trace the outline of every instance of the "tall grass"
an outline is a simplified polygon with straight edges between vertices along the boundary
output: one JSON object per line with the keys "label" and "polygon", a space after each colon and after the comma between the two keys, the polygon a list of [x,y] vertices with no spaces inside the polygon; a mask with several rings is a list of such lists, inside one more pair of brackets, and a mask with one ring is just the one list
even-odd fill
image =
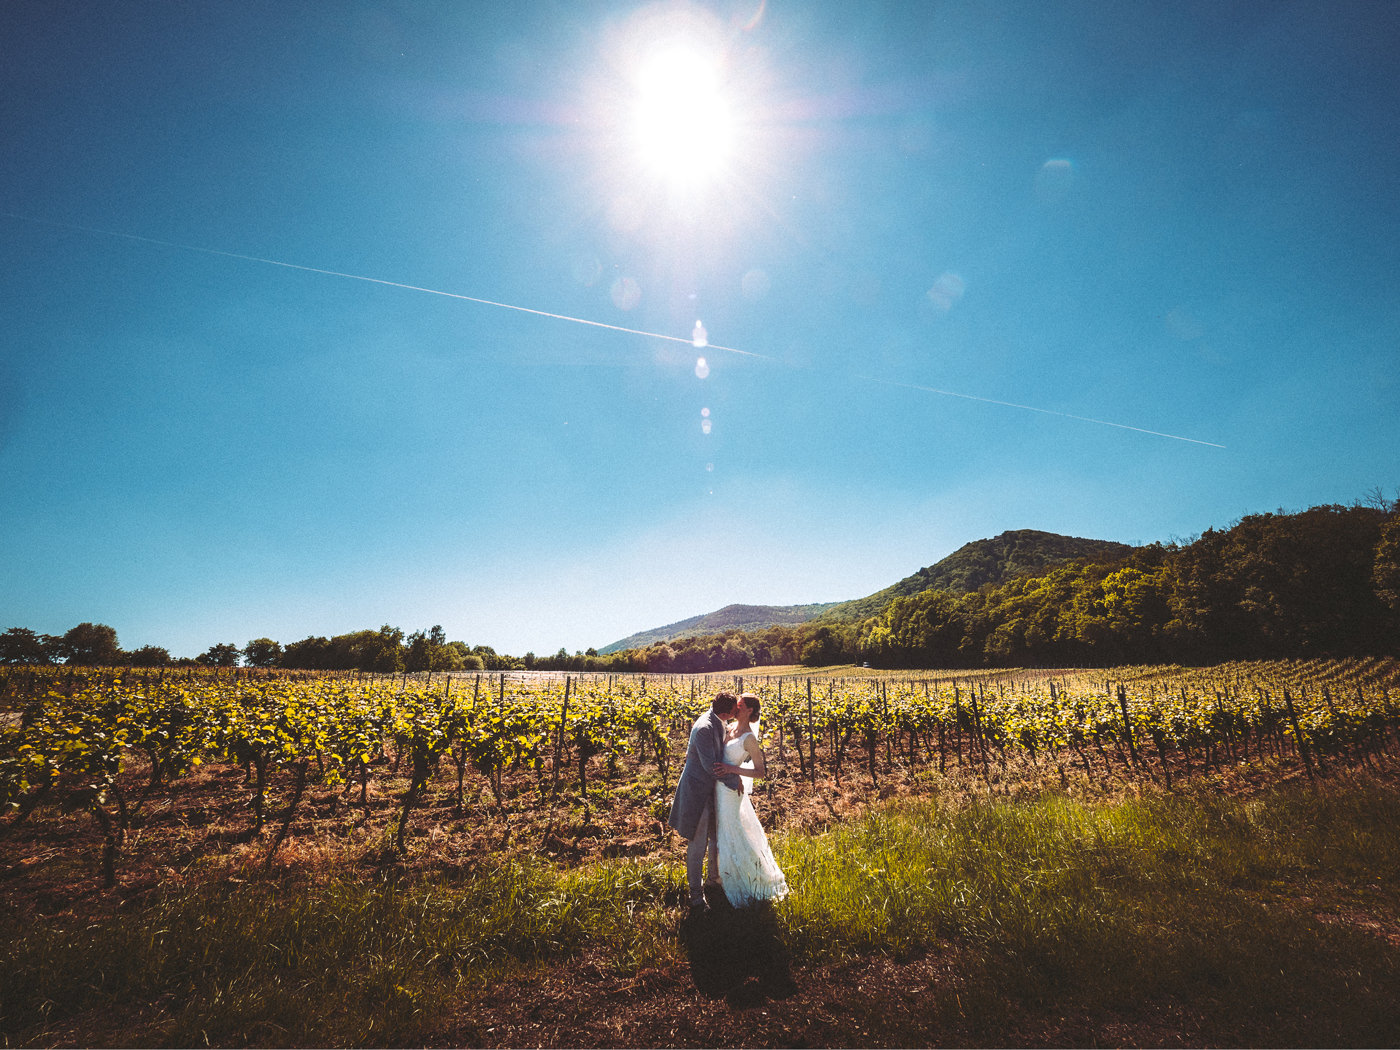
{"label": "tall grass", "polygon": [[1361,925],[1334,920],[1357,907],[1388,917],[1391,934],[1400,934],[1400,897],[1393,880],[1400,867],[1400,792],[1370,785],[1321,795],[1283,789],[1248,801],[1207,795],[1157,795],[1111,804],[1087,804],[1052,795],[1032,803],[990,802],[952,811],[928,802],[877,812],[818,838],[784,843],[780,861],[799,892],[786,902],[780,915],[795,954],[812,958],[883,952],[906,958],[952,941],[972,963],[963,990],[991,1011],[989,1038],[1008,1008],[1166,1012],[1183,1007],[1201,1019],[1208,1041],[1297,1045],[1397,1045],[1400,1035],[1400,948]]}
{"label": "tall grass", "polygon": [[[1251,799],[1227,799],[1200,792],[1090,804],[1050,795],[1033,802],[990,801],[956,808],[928,802],[886,808],[820,835],[780,837],[774,845],[794,893],[770,914],[789,957],[800,968],[879,953],[903,959],[951,948],[960,963],[955,988],[933,989],[916,1028],[888,1028],[885,1041],[918,1044],[944,1019],[969,1041],[1010,1042],[1025,1015],[1169,1014],[1194,1019],[1182,1041],[1252,1045],[1400,1045],[1400,949],[1347,915],[1376,916],[1400,932],[1400,789],[1355,783],[1318,794],[1283,789]],[[540,862],[505,862],[460,881],[337,878],[318,885],[284,879],[169,889],[100,920],[0,921],[0,1038],[6,1043],[221,1045],[398,1045],[424,1041],[440,1030],[462,995],[518,967],[560,960],[585,950],[625,974],[656,965],[683,976],[681,866],[612,862],[567,872]]]}
{"label": "tall grass", "polygon": [[568,955],[586,945],[603,949],[619,968],[634,970],[674,950],[661,902],[683,890],[671,869],[616,862],[573,873],[557,873],[541,863],[507,863],[461,883],[398,884],[340,879],[315,887],[271,883],[225,884],[166,894],[99,924],[62,921],[0,931],[9,937],[9,962],[0,972],[0,1030],[10,1041],[33,1042],[73,1024],[102,1025],[102,1013],[147,1003],[140,1016],[128,1016],[132,1031],[115,1033],[110,1043],[154,1042],[169,1045],[395,1045],[420,1041],[438,1024],[460,988],[499,976],[510,967]]}

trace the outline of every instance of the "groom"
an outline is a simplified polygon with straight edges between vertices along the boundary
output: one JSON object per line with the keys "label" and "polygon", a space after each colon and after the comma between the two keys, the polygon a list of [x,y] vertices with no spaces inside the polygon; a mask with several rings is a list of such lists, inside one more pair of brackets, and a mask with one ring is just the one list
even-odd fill
{"label": "groom", "polygon": [[[715,782],[714,765],[722,760],[725,730],[723,719],[733,713],[738,699],[732,692],[724,691],[716,695],[709,709],[696,720],[691,730],[686,758],[667,822],[683,837],[689,840],[687,850],[687,876],[691,909],[702,909],[706,906],[701,879],[703,861],[708,850],[711,882],[718,878],[718,847],[714,817]],[[735,774],[727,774],[718,781],[735,790],[742,790],[742,781]]]}

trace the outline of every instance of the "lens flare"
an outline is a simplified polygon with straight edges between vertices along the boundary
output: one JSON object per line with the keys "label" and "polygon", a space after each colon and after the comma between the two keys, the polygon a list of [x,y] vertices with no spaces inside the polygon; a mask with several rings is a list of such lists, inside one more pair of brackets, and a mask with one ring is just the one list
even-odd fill
{"label": "lens flare", "polygon": [[758,301],[766,296],[771,287],[771,280],[765,270],[754,268],[745,273],[741,280],[741,292],[745,299],[752,301]]}
{"label": "lens flare", "polygon": [[1067,198],[1073,189],[1075,180],[1075,169],[1071,160],[1063,158],[1053,158],[1045,162],[1037,173],[1035,180],[1035,194],[1043,202],[1049,204],[1059,203]]}
{"label": "lens flare", "polygon": [[704,349],[708,344],[708,339],[707,332],[701,321],[696,320],[692,334],[692,345],[698,349]]}
{"label": "lens flare", "polygon": [[733,117],[722,89],[718,62],[694,46],[678,42],[659,48],[642,66],[635,82],[638,94],[633,115],[633,131],[641,160],[648,168],[672,182],[684,185],[702,183],[725,167],[731,151],[733,139]]}
{"label": "lens flare", "polygon": [[710,367],[704,357],[699,357],[695,367],[695,375],[700,379],[704,379],[708,377],[710,373]]}
{"label": "lens flare", "polygon": [[629,311],[633,309],[641,302],[641,288],[636,280],[628,276],[616,278],[611,287],[611,297],[615,306],[624,311]]}
{"label": "lens flare", "polygon": [[965,293],[966,285],[962,277],[955,273],[945,271],[934,283],[926,294],[929,300],[936,308],[945,313],[949,312]]}

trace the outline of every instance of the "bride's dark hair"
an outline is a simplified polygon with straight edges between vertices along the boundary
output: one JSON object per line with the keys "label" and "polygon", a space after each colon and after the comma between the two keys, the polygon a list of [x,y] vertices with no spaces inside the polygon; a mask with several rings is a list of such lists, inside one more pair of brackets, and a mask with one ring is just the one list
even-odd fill
{"label": "bride's dark hair", "polygon": [[761,704],[760,699],[757,695],[750,693],[743,693],[739,699],[745,702],[749,709],[751,721],[758,721],[760,717]]}

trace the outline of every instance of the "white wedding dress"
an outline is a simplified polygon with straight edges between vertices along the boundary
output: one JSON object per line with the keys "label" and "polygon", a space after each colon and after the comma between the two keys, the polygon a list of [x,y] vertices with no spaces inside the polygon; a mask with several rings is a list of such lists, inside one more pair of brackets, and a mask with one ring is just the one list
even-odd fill
{"label": "white wedding dress", "polygon": [[[743,777],[743,792],[716,783],[716,822],[720,877],[727,898],[733,906],[740,907],[757,901],[782,899],[789,892],[785,877],[774,860],[764,831],[751,802],[752,778]],[[744,751],[743,736],[726,742],[724,749],[724,761],[728,764],[752,768],[753,764]]]}

